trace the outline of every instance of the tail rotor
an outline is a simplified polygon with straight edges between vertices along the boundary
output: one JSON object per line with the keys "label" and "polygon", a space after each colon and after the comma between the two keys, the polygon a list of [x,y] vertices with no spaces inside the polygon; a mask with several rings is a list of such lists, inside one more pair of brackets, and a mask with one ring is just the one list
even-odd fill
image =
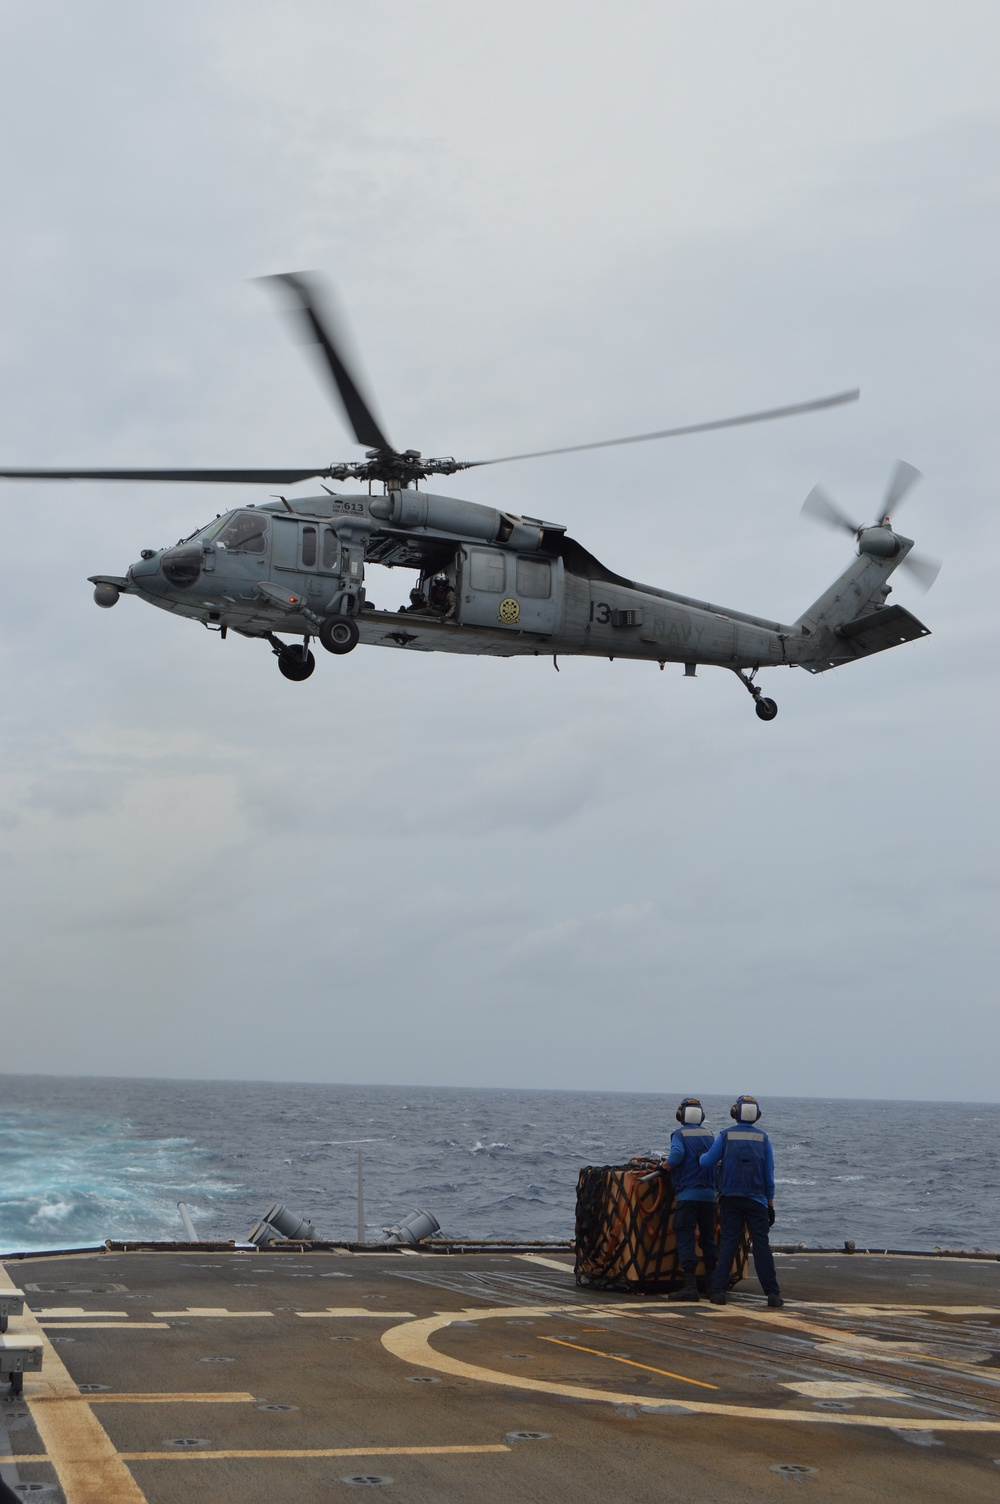
{"label": "tail rotor", "polygon": [[[900,548],[892,528],[892,519],[905,498],[922,477],[919,469],[900,459],[891,475],[878,516],[873,524],[859,524],[849,517],[821,486],[814,486],[801,507],[802,515],[839,530],[846,531],[857,540],[859,552],[888,558]],[[910,549],[900,562],[910,573],[923,591],[929,590],[940,570],[940,561]]]}

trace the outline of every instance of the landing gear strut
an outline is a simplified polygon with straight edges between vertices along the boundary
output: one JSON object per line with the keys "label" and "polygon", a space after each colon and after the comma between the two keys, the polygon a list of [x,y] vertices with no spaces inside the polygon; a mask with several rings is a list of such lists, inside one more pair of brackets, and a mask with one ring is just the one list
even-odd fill
{"label": "landing gear strut", "polygon": [[315,668],[315,657],[309,649],[309,638],[305,637],[302,644],[285,644],[273,634],[268,634],[268,639],[277,658],[279,670],[287,679],[297,682],[303,681],[311,676]]}
{"label": "landing gear strut", "polygon": [[756,715],[763,721],[771,721],[777,716],[778,710],[776,702],[771,698],[764,696],[760,687],[753,682],[758,669],[753,669],[747,674],[737,668],[734,672],[754,699]]}

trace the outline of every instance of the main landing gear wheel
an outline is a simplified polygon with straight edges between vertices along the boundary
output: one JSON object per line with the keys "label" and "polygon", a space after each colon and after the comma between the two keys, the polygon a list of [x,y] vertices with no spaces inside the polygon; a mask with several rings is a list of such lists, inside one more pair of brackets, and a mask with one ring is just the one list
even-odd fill
{"label": "main landing gear wheel", "polygon": [[334,616],[323,621],[318,634],[322,646],[330,653],[341,655],[351,652],[356,646],[360,636],[358,626],[352,617]]}
{"label": "main landing gear wheel", "polygon": [[764,696],[760,687],[754,682],[757,671],[756,667],[747,673],[735,667],[733,671],[754,699],[756,715],[763,721],[772,721],[777,716],[778,710],[776,702],[772,699]]}
{"label": "main landing gear wheel", "polygon": [[311,651],[301,645],[287,645],[278,654],[278,667],[283,676],[292,681],[302,681],[311,676],[315,668],[315,657]]}

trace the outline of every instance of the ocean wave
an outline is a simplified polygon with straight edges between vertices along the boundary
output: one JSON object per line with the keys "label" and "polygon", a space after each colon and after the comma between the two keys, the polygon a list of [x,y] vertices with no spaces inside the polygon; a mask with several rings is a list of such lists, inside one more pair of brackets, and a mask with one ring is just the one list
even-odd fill
{"label": "ocean wave", "polygon": [[[0,1250],[13,1251],[91,1244],[110,1238],[169,1238],[182,1234],[175,1202],[186,1201],[202,1237],[240,1239],[275,1199],[314,1222],[321,1237],[353,1238],[357,1221],[357,1152],[363,1150],[367,1223],[373,1232],[423,1207],[455,1238],[567,1238],[572,1235],[578,1172],[585,1163],[621,1164],[648,1145],[662,1143],[666,1114],[663,1097],[621,1094],[468,1091],[227,1082],[112,1081],[3,1077],[0,1088]],[[1000,1179],[990,1147],[1000,1126],[1000,1108],[955,1104],[847,1103],[769,1100],[767,1123],[778,1167],[781,1240],[830,1247],[850,1237],[863,1246],[995,1245],[992,1214]],[[705,1100],[712,1121],[729,1108],[722,1098]],[[831,1167],[828,1147],[835,1134],[839,1160]],[[873,1133],[881,1146],[878,1165],[870,1157]]]}
{"label": "ocean wave", "polygon": [[178,1235],[177,1199],[233,1194],[237,1188],[222,1183],[203,1163],[209,1154],[190,1139],[173,1134],[154,1139],[138,1137],[130,1120],[99,1119],[84,1114],[15,1112],[0,1113],[0,1252],[33,1251],[60,1244],[85,1245],[116,1237],[161,1237]]}

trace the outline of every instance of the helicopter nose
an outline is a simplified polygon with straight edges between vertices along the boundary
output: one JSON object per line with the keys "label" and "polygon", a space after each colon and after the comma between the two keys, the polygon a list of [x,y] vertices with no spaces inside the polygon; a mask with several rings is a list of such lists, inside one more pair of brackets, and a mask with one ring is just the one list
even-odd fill
{"label": "helicopter nose", "polygon": [[143,550],[140,559],[129,568],[128,576],[137,588],[148,595],[162,594],[166,588],[166,581],[161,570],[159,554],[151,550]]}

